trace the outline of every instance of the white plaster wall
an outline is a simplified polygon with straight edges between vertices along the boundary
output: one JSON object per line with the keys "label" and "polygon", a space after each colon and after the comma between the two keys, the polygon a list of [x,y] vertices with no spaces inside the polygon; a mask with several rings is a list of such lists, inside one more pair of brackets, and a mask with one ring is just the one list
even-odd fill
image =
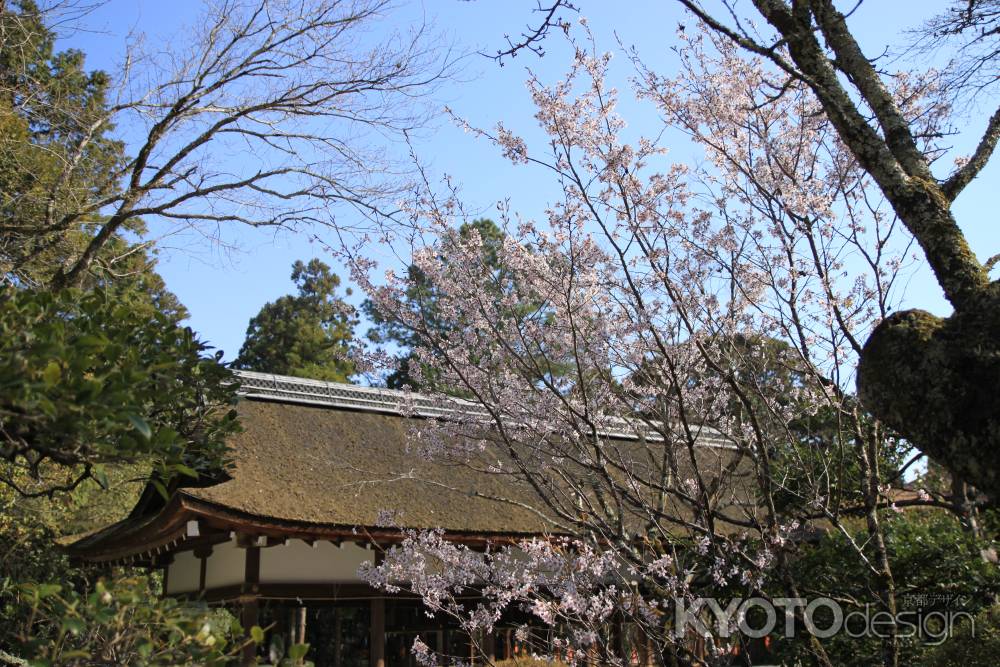
{"label": "white plaster wall", "polygon": [[260,583],[348,582],[360,582],[357,572],[359,566],[364,562],[374,562],[374,552],[352,543],[344,543],[339,547],[329,542],[317,542],[313,547],[300,540],[289,540],[286,544],[260,549]]}
{"label": "white plaster wall", "polygon": [[169,565],[166,594],[184,593],[197,591],[200,583],[200,560],[194,556],[192,550],[175,553],[173,562]]}
{"label": "white plaster wall", "polygon": [[206,588],[209,589],[243,583],[245,574],[245,549],[239,548],[234,539],[230,541],[214,545],[211,555],[207,558],[206,571]]}

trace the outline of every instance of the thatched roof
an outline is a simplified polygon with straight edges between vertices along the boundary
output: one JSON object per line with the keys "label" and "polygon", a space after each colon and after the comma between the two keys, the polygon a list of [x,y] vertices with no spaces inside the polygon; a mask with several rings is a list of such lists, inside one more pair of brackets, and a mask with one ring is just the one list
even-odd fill
{"label": "thatched roof", "polygon": [[[469,408],[460,401],[440,403],[409,394],[253,373],[241,373],[243,399],[238,407],[244,431],[231,440],[235,465],[229,480],[206,487],[178,489],[168,503],[140,504],[130,518],[89,535],[68,547],[72,554],[94,560],[117,560],[156,552],[190,536],[190,521],[200,522],[200,530],[239,531],[276,537],[287,536],[321,539],[350,539],[350,535],[398,534],[398,528],[385,525],[385,512],[394,512],[397,525],[409,528],[443,528],[450,536],[471,539],[509,538],[558,532],[531,486],[514,475],[483,471],[481,465],[423,459],[410,449],[408,431],[426,417],[448,417],[449,412]],[[705,457],[723,460],[732,453],[722,443],[706,437]]]}
{"label": "thatched roof", "polygon": [[232,442],[236,465],[231,480],[208,488],[186,490],[190,496],[246,513],[283,520],[351,526],[379,526],[379,512],[386,510],[396,511],[402,524],[411,528],[442,527],[450,531],[486,533],[537,533],[553,529],[540,516],[512,504],[488,500],[482,496],[505,497],[538,506],[537,499],[526,486],[507,476],[471,472],[470,468],[425,460],[411,452],[406,442],[410,419],[394,415],[248,399],[239,408],[244,431]]}

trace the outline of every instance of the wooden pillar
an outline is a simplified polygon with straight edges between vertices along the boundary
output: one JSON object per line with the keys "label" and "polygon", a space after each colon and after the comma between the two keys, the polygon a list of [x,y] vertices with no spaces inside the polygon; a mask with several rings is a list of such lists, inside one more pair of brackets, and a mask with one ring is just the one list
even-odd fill
{"label": "wooden pillar", "polygon": [[335,627],[334,662],[334,667],[342,667],[342,658],[341,654],[343,637],[342,636],[342,613],[339,607],[334,607]]}
{"label": "wooden pillar", "polygon": [[617,617],[612,626],[611,639],[610,643],[611,647],[611,652],[617,657],[621,658],[624,664],[628,664],[628,644],[626,635],[627,629],[625,624],[621,617]]}
{"label": "wooden pillar", "polygon": [[[241,598],[241,623],[245,632],[249,634],[250,629],[259,624],[259,592],[260,570],[260,550],[258,546],[250,546],[246,548],[245,561],[245,575]],[[250,641],[243,649],[241,653],[241,666],[254,665],[256,661],[257,647]]]}
{"label": "wooden pillar", "polygon": [[496,632],[492,630],[484,634],[484,641],[485,645],[484,648],[485,656],[488,665],[493,663],[497,660],[496,649]]}
{"label": "wooden pillar", "polygon": [[193,554],[195,557],[199,559],[199,591],[203,593],[206,589],[207,567],[208,558],[211,556],[213,550],[211,545],[201,546],[194,549]]}
{"label": "wooden pillar", "polygon": [[[257,596],[252,596],[241,600],[241,623],[247,632],[247,637],[249,637],[249,629],[258,625],[259,615],[259,602]],[[241,665],[247,666],[256,664],[257,647],[253,642],[249,641],[241,650]]]}
{"label": "wooden pillar", "polygon": [[297,610],[297,643],[306,643],[307,610],[306,606],[300,606]]}
{"label": "wooden pillar", "polygon": [[655,651],[652,637],[645,633],[645,638],[644,642],[646,654],[646,665],[653,667],[657,664],[656,655],[656,651]]}
{"label": "wooden pillar", "polygon": [[649,667],[651,655],[650,654],[648,640],[645,631],[639,626],[637,626],[636,636],[638,652],[638,662],[641,667]]}
{"label": "wooden pillar", "polygon": [[385,599],[381,597],[371,599],[370,647],[370,667],[385,667]]}

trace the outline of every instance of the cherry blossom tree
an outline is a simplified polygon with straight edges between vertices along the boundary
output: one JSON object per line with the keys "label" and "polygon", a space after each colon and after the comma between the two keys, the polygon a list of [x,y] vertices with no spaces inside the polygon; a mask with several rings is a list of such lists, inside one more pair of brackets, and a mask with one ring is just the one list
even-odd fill
{"label": "cherry blossom tree", "polygon": [[[894,310],[914,251],[890,200],[844,139],[809,85],[778,68],[765,56],[747,57],[731,39],[705,27],[680,32],[681,72],[665,77],[633,55],[635,93],[704,150],[705,164],[697,168],[670,163],[658,138],[626,139],[625,123],[615,110],[620,93],[605,83],[611,55],[599,53],[592,40],[572,41],[576,55],[565,78],[550,86],[533,76],[527,84],[548,142],[539,153],[504,125],[488,130],[469,127],[515,162],[550,173],[558,197],[539,222],[501,215],[506,234],[491,263],[484,263],[480,238],[456,231],[467,217],[459,198],[427,192],[412,205],[413,263],[438,296],[435,328],[405,307],[410,274],[398,274],[347,248],[345,255],[373,304],[422,341],[417,360],[469,399],[452,417],[415,426],[414,453],[500,475],[531,490],[538,502],[496,497],[534,512],[550,526],[551,537],[479,551],[448,542],[440,532],[412,532],[366,575],[378,587],[412,589],[433,611],[453,615],[473,637],[487,633],[516,608],[547,629],[538,651],[570,660],[626,665],[640,653],[666,665],[729,659],[744,648],[728,633],[711,633],[707,647],[676,631],[675,602],[711,594],[796,600],[811,588],[792,565],[810,533],[840,533],[865,571],[877,608],[895,614],[898,594],[884,525],[904,506],[952,506],[947,499],[925,492],[900,496],[901,479],[920,455],[865,409],[851,390],[866,339]],[[944,112],[932,79],[899,75],[886,93],[919,137],[936,137]],[[893,625],[880,646],[883,665],[900,665],[900,640]],[[834,665],[821,639],[810,636],[805,644],[815,664]],[[429,664],[442,659],[419,642],[413,649]],[[788,609],[791,624],[805,621],[800,607]]]}
{"label": "cherry blossom tree", "polygon": [[[738,15],[731,1],[723,0],[721,11],[707,10],[696,0],[679,0],[691,13],[748,53],[767,59],[783,74],[784,82],[807,86],[858,164],[870,175],[920,249],[954,311],[945,319],[919,309],[893,312],[865,340],[859,361],[858,390],[868,409],[960,477],[994,498],[1000,491],[1000,405],[992,388],[1000,375],[997,352],[1000,329],[1000,284],[988,275],[994,260],[981,261],[970,245],[953,212],[953,203],[986,166],[1000,139],[1000,107],[989,116],[973,152],[946,171],[937,160],[941,153],[927,150],[924,119],[909,113],[894,90],[896,77],[881,70],[851,33],[847,15],[830,0],[788,3],[783,0],[755,0],[752,4],[772,33],[759,33]],[[997,81],[987,66],[996,44],[995,4],[990,2],[957,2],[926,26],[932,44],[957,40],[955,54],[943,78],[952,94],[972,89],[980,96]],[[960,123],[960,118],[939,107],[946,119]],[[938,135],[948,123],[939,120]]]}

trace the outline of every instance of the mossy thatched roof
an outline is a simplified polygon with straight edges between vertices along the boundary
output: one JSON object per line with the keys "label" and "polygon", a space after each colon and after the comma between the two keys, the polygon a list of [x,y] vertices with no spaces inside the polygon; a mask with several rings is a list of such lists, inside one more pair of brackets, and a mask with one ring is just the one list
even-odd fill
{"label": "mossy thatched roof", "polygon": [[432,463],[415,454],[406,443],[411,420],[396,415],[258,400],[243,400],[239,410],[244,431],[232,440],[235,466],[231,480],[210,487],[185,490],[190,496],[253,515],[288,521],[357,526],[379,526],[381,511],[395,512],[399,523],[409,528],[444,528],[450,531],[486,533],[538,533],[552,530],[552,526],[536,513],[511,503],[497,502],[489,497],[504,497],[538,507],[538,499],[528,487],[510,476],[475,472],[470,467],[436,461]]}
{"label": "mossy thatched roof", "polygon": [[[425,459],[410,447],[410,432],[428,417],[448,419],[455,408],[397,392],[247,373],[238,410],[244,430],[230,440],[234,462],[229,479],[208,486],[178,489],[166,504],[149,489],[130,517],[68,545],[70,553],[90,560],[155,560],[156,554],[191,538],[192,521],[203,530],[225,535],[232,531],[275,538],[348,539],[355,535],[392,539],[403,528],[424,529],[441,528],[454,539],[482,540],[564,532],[532,486],[521,475],[492,469],[493,462],[477,458],[475,446],[469,459]],[[746,462],[734,466],[735,452],[710,433],[696,452],[703,477],[714,478],[724,507],[730,507],[736,517],[753,504],[741,491]],[[661,466],[663,442],[641,442],[620,434],[608,438],[606,452],[617,475],[651,478],[648,466]],[[664,510],[682,526],[690,517],[690,510],[669,500]],[[624,520],[639,524],[648,517],[635,515]],[[585,481],[586,468],[571,474]],[[502,471],[517,469],[500,461]],[[552,472],[556,480],[565,469]]]}

